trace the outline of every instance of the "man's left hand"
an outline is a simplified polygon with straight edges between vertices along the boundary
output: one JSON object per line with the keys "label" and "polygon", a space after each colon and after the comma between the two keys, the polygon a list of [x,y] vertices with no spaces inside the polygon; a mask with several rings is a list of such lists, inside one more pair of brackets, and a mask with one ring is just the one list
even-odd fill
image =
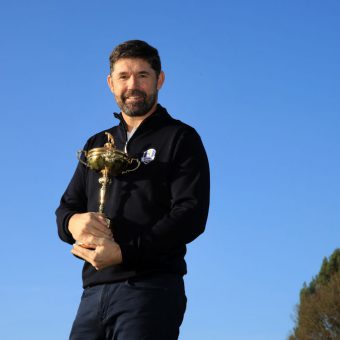
{"label": "man's left hand", "polygon": [[98,270],[100,270],[109,266],[118,264],[122,263],[122,257],[121,250],[118,244],[112,240],[107,239],[102,237],[98,243],[93,250],[87,249],[79,245],[75,244],[73,246],[71,253],[85,260],[90,263]]}

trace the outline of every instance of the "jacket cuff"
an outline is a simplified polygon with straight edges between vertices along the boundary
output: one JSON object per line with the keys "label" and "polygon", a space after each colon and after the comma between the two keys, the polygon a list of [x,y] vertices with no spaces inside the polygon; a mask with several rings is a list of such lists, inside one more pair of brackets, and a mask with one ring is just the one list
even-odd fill
{"label": "jacket cuff", "polygon": [[69,214],[64,218],[64,222],[62,227],[64,234],[66,237],[66,241],[71,244],[74,244],[75,242],[74,238],[73,237],[68,228],[69,221],[71,218],[75,213],[76,212],[73,212]]}

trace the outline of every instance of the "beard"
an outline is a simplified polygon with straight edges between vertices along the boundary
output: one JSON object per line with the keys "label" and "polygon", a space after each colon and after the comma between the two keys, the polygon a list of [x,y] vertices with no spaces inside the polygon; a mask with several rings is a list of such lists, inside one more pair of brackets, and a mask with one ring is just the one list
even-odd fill
{"label": "beard", "polygon": [[[158,95],[158,91],[156,90],[148,96],[145,92],[138,90],[129,90],[121,95],[120,97],[116,98],[117,103],[121,110],[127,115],[131,117],[138,117],[146,115],[153,107],[157,101]],[[137,97],[137,100],[128,101],[129,97]]]}

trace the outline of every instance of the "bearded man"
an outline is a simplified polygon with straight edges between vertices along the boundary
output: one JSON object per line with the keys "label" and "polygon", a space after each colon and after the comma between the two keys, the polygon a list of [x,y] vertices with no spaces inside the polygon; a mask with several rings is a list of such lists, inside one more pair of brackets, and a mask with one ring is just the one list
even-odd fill
{"label": "bearded man", "polygon": [[80,161],[56,211],[59,237],[64,241],[73,245],[72,254],[84,261],[82,277],[84,290],[70,336],[70,340],[142,340],[177,340],[186,307],[186,298],[183,277],[187,272],[185,258],[186,246],[204,231],[208,213],[209,199],[209,167],[205,151],[199,135],[193,128],[171,117],[158,102],[158,93],[164,82],[165,77],[157,50],[142,40],[131,40],[118,45],[110,55],[110,73],[106,81],[121,111],[114,115],[120,123],[89,138],[83,150],[87,151],[104,145],[107,141],[106,131],[112,135],[117,149],[140,161],[140,167],[135,171],[111,177],[106,194],[104,214],[98,212],[99,173],[90,169]]}

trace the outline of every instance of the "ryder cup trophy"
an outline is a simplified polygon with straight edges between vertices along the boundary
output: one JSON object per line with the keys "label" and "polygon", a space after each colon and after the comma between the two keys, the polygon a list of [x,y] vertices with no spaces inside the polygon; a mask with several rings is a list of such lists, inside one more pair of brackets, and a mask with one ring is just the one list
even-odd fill
{"label": "ryder cup trophy", "polygon": [[[101,173],[101,177],[99,179],[100,188],[99,197],[99,207],[98,212],[104,214],[105,196],[107,188],[111,181],[109,176],[116,176],[137,170],[140,165],[140,161],[138,159],[132,158],[126,153],[116,149],[113,136],[109,133],[105,132],[107,136],[108,140],[103,147],[94,148],[87,151],[83,150],[79,150],[77,156],[78,160],[83,164],[93,170]],[[85,157],[85,162],[81,158],[83,153]],[[109,227],[109,221],[107,218],[108,225]]]}

